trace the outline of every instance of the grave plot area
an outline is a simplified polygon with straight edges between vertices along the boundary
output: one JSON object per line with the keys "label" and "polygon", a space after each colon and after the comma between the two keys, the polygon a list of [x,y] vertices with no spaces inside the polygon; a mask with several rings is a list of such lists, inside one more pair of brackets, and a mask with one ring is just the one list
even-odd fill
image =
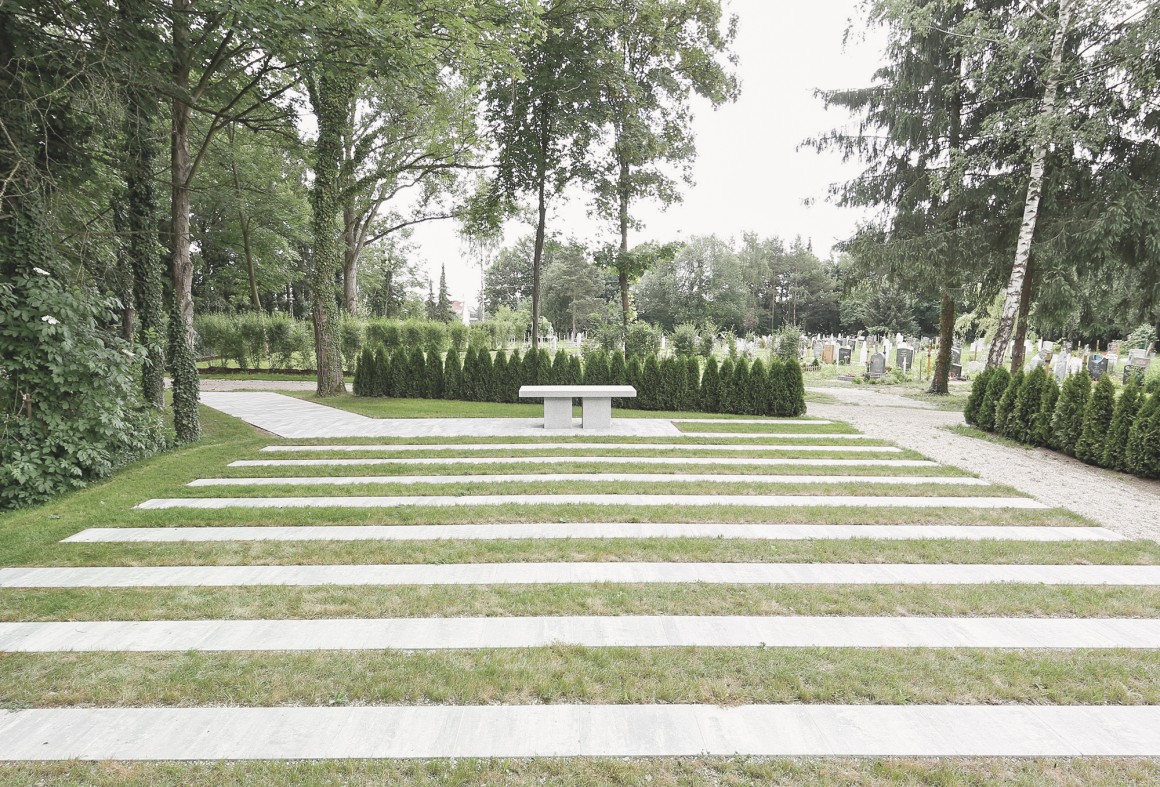
{"label": "grave plot area", "polygon": [[519,785],[558,781],[776,781],[938,778],[952,771],[979,777],[1118,782],[1160,777],[1160,545],[1125,538],[1076,516],[835,424],[678,422],[672,434],[559,439],[499,435],[270,440],[231,418],[206,411],[209,439],[199,447],[162,456],[44,510],[0,521],[0,663],[9,679],[0,686],[0,776],[16,782],[58,778],[101,783],[353,780],[395,782],[459,779]]}

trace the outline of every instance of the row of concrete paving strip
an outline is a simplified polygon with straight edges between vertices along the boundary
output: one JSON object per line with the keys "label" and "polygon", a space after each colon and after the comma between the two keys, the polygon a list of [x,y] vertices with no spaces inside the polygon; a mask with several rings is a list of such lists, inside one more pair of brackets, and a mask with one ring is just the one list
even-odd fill
{"label": "row of concrete paving strip", "polygon": [[[144,760],[742,755],[981,756],[1160,756],[1160,706],[788,705],[554,705],[525,706],[71,708],[0,711],[0,758],[12,760],[101,759]],[[118,651],[420,650],[539,647],[557,644],[591,647],[1160,648],[1160,619],[712,616],[553,616],[547,617],[39,622],[0,623],[0,650],[21,652]],[[41,567],[0,569],[0,587],[178,587],[182,586],[544,584],[607,582],[773,584],[978,584],[992,583],[1160,585],[1160,566],[907,564],[639,563]],[[546,523],[477,525],[113,528],[88,529],[66,540],[74,542],[154,541],[716,537],[757,539],[938,538],[1056,541],[1116,541],[1118,534],[1096,527],[874,525],[744,525],[725,522],[704,524],[622,523]],[[1026,498],[849,497],[793,496],[568,495],[531,497],[536,502],[590,502],[711,505],[782,505],[791,497],[807,505],[887,505],[1047,508]],[[343,498],[195,498],[148,501],[140,507],[204,506],[309,505],[449,505],[439,497]],[[547,449],[545,443],[503,445],[270,446],[270,450],[362,451]],[[896,453],[896,447],[792,445],[772,449]],[[771,450],[765,445],[660,444],[669,449]],[[357,477],[323,483],[398,483],[398,477]],[[453,500],[508,502],[523,496],[474,495]],[[562,443],[551,450],[614,447],[622,445]],[[288,483],[302,479],[229,479],[233,483]],[[479,483],[478,475],[444,483]],[[781,460],[819,466],[824,460]]]}

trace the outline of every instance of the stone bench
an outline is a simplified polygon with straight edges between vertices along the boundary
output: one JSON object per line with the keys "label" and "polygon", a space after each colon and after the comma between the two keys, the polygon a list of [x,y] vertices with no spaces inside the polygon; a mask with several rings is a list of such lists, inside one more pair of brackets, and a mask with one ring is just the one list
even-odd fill
{"label": "stone bench", "polygon": [[610,428],[612,419],[611,410],[611,398],[635,398],[637,394],[635,387],[624,385],[535,385],[520,387],[519,398],[543,399],[545,408],[544,425],[546,429],[572,429],[572,400],[579,397],[582,401],[582,427],[586,429]]}

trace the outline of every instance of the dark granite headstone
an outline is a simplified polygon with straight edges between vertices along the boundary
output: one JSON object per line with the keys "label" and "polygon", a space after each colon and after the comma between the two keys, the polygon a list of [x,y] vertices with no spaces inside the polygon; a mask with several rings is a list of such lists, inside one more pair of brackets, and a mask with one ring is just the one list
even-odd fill
{"label": "dark granite headstone", "polygon": [[838,365],[849,365],[851,361],[852,351],[850,347],[844,346],[839,348],[838,353]]}
{"label": "dark granite headstone", "polygon": [[896,350],[896,366],[902,370],[909,371],[913,368],[914,360],[914,350],[910,348],[901,347]]}
{"label": "dark granite headstone", "polygon": [[876,352],[870,359],[868,369],[869,377],[874,378],[880,377],[885,374],[886,362],[886,357],[881,353]]}
{"label": "dark granite headstone", "polygon": [[1088,361],[1088,368],[1089,376],[1094,380],[1098,381],[1108,370],[1108,358],[1100,354],[1093,354]]}

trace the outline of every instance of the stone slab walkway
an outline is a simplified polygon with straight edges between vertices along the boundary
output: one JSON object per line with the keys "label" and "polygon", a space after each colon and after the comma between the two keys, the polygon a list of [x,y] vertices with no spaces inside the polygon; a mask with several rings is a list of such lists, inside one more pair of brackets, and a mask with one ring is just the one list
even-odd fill
{"label": "stone slab walkway", "polygon": [[136,509],[308,508],[394,508],[408,506],[444,507],[509,505],[614,505],[637,506],[742,506],[772,508],[805,507],[934,508],[1047,509],[1046,504],[1024,497],[978,497],[814,495],[661,495],[625,494],[556,494],[552,495],[372,496],[298,497],[200,497],[151,499],[138,504]]}
{"label": "stone slab walkway", "polygon": [[529,443],[492,443],[343,445],[333,444],[311,445],[273,445],[262,448],[262,452],[398,452],[421,451],[496,451],[525,450],[535,451],[550,450],[647,450],[651,451],[670,450],[687,452],[706,451],[742,451],[746,452],[765,451],[862,453],[901,453],[903,449],[893,446],[860,446],[854,445],[722,444],[671,443],[546,442]]}
{"label": "stone slab walkway", "polygon": [[237,460],[229,463],[228,467],[280,467],[389,465],[394,466],[449,465],[562,464],[589,463],[643,465],[710,466],[779,466],[802,467],[859,467],[926,468],[939,467],[938,463],[927,460],[878,459],[787,458],[693,457],[587,456],[483,457],[364,458],[284,459]]}
{"label": "stone slab walkway", "polygon": [[266,620],[125,621],[0,623],[0,652],[61,652],[82,651],[127,652],[505,649],[565,645],[585,647],[754,647],[947,648],[1160,649],[1160,620],[1122,619],[948,618],[926,617],[609,616]]}
{"label": "stone slab walkway", "polygon": [[748,705],[744,706],[671,705],[590,705],[207,708],[73,708],[0,711],[0,760],[161,760],[496,757],[749,755],[754,756],[1160,756],[1160,706],[792,705]]}
{"label": "stone slab walkway", "polygon": [[314,526],[242,526],[89,528],[62,540],[66,543],[148,543],[255,541],[403,541],[607,538],[722,538],[756,540],[821,540],[850,539],[899,540],[936,539],[973,541],[1000,540],[1027,542],[1114,541],[1124,539],[1120,535],[1101,527],[910,525],[842,525],[694,523],[688,524],[650,523],[521,523],[517,524]]}
{"label": "stone slab walkway", "polygon": [[1014,583],[1018,584],[1152,586],[1160,585],[1160,566],[1086,565],[923,564],[803,563],[747,563],[531,562],[507,563],[364,565],[265,565],[97,567],[24,567],[0,569],[0,588],[69,587],[140,587],[370,585],[488,585],[623,583],[797,584],[946,585]]}
{"label": "stone slab walkway", "polygon": [[927,484],[961,486],[991,486],[990,482],[969,476],[880,476],[858,475],[785,475],[665,473],[614,473],[595,473],[485,474],[467,475],[312,476],[270,477],[222,477],[195,479],[186,485],[191,487],[355,485],[359,484],[442,485],[518,483],[586,482],[647,484],[652,483],[745,483],[778,484],[882,484],[910,486]]}
{"label": "stone slab walkway", "polygon": [[836,422],[827,419],[801,418],[780,419],[776,418],[755,418],[751,419],[739,418],[674,418],[668,419],[673,423],[711,424],[751,424],[804,426],[829,425]]}
{"label": "stone slab walkway", "polygon": [[[543,437],[547,435],[560,434],[562,430],[545,430],[542,418],[472,418],[376,419],[276,393],[264,392],[206,392],[201,395],[202,403],[277,436],[289,438],[397,437],[404,438],[475,436],[498,437]],[[611,427],[595,432],[601,436],[677,437],[683,434],[667,419],[615,418]],[[586,434],[582,429],[576,429],[577,437]],[[579,427],[580,419],[574,419],[574,424]]]}

